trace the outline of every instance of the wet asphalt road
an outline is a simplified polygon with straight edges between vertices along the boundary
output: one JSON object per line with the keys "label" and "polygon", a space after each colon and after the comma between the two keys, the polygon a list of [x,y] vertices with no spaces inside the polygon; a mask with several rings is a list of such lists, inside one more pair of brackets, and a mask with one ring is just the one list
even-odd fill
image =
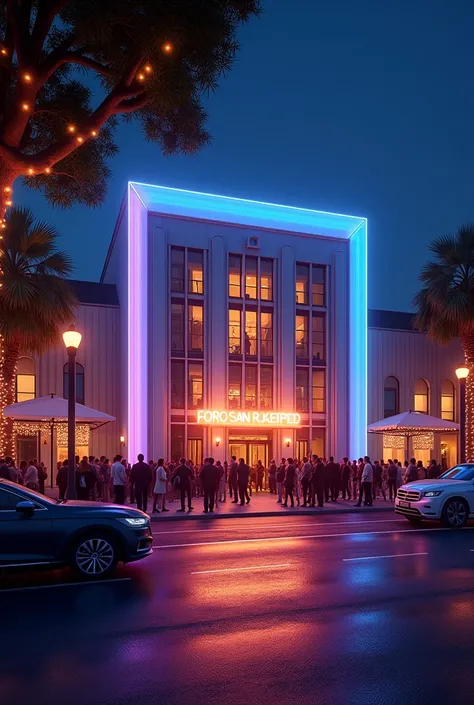
{"label": "wet asphalt road", "polygon": [[369,515],[245,519],[155,524],[155,554],[142,562],[121,568],[115,580],[97,585],[76,585],[67,571],[12,575],[1,578],[0,704],[128,705],[138,703],[196,704],[245,703],[315,703],[319,705],[474,704],[474,525],[462,531],[441,530],[435,526],[415,530],[404,520],[391,514],[373,512]]}

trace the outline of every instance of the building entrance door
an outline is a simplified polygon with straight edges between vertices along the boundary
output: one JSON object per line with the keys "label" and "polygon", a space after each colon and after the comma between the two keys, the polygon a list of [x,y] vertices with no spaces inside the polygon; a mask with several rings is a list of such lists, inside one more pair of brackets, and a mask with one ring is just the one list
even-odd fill
{"label": "building entrance door", "polygon": [[251,468],[256,465],[258,460],[261,460],[265,468],[268,469],[269,459],[269,442],[267,436],[229,436],[229,460],[234,454],[238,460],[241,456],[249,464]]}

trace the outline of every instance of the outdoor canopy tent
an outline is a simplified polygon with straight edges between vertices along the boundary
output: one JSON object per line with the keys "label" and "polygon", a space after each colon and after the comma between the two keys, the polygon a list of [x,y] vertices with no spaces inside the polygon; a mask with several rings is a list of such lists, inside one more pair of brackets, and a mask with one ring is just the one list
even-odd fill
{"label": "outdoor canopy tent", "polygon": [[368,425],[367,429],[368,433],[376,433],[402,437],[406,438],[406,451],[409,451],[408,445],[411,438],[428,434],[455,433],[459,432],[459,424],[419,412],[413,411],[407,411],[381,420]]}

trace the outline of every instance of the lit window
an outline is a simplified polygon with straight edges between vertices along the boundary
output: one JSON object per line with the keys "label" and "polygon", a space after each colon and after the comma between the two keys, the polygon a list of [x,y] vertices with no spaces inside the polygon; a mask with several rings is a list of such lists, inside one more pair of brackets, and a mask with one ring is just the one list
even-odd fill
{"label": "lit window", "polygon": [[308,368],[296,368],[296,407],[297,411],[308,411],[309,393]]}
{"label": "lit window", "polygon": [[17,370],[16,381],[15,398],[16,402],[20,402],[30,400],[36,398],[36,367],[35,363],[31,358],[25,357],[20,357],[18,361]]}
{"label": "lit window", "polygon": [[308,314],[296,314],[296,357],[299,359],[309,359],[309,346],[308,323]]}
{"label": "lit window", "polygon": [[229,366],[229,383],[228,392],[229,408],[233,409],[241,407],[241,397],[242,375],[242,365],[230,363]]}
{"label": "lit window", "polygon": [[242,259],[240,255],[229,255],[229,296],[235,298],[241,298],[241,281]]}
{"label": "lit window", "polygon": [[260,296],[261,300],[268,301],[273,301],[273,260],[261,259],[260,262]]}
{"label": "lit window", "polygon": [[325,361],[325,319],[324,314],[313,314],[312,319],[312,355],[313,361]]}
{"label": "lit window", "polygon": [[248,409],[255,409],[257,405],[257,366],[254,365],[250,366],[247,365],[245,368],[245,407]]}
{"label": "lit window", "polygon": [[185,334],[184,311],[184,303],[172,302],[171,307],[171,353],[184,355],[184,340]]}
{"label": "lit window", "polygon": [[260,366],[260,409],[273,409],[273,368],[268,366]]}
{"label": "lit window", "polygon": [[184,456],[185,442],[184,443],[185,435],[185,429],[184,425],[171,424],[171,460],[175,462]]}
{"label": "lit window", "polygon": [[317,369],[312,371],[312,409],[313,413],[325,413],[325,371]]}
{"label": "lit window", "polygon": [[414,394],[414,410],[423,413],[428,414],[429,402],[429,390],[427,382],[421,378],[416,381],[415,385]]}
{"label": "lit window", "polygon": [[172,292],[177,292],[179,293],[184,292],[184,249],[173,247],[171,249],[171,288]]}
{"label": "lit window", "polygon": [[192,294],[204,294],[204,274],[203,251],[193,250],[188,250],[187,258],[188,274],[188,292]]}
{"label": "lit window", "polygon": [[257,356],[257,311],[246,310],[245,315],[245,354],[248,356]]}
{"label": "lit window", "polygon": [[260,329],[260,357],[272,358],[273,354],[273,334],[272,321],[273,317],[271,312],[264,312],[262,311],[260,315],[261,320],[260,321],[261,326]]}
{"label": "lit window", "polygon": [[296,264],[296,304],[309,304],[309,266],[305,264]]}
{"label": "lit window", "polygon": [[[85,399],[84,368],[81,364],[77,363],[76,366],[76,403],[83,404],[85,403]],[[63,398],[68,400],[68,363],[65,363],[63,370]]]}
{"label": "lit window", "polygon": [[203,319],[203,305],[189,304],[188,309],[188,320],[189,324],[188,337],[188,349],[190,353],[197,352],[202,353],[204,348]]}
{"label": "lit window", "polygon": [[195,409],[202,408],[203,404],[203,363],[197,363],[193,362],[188,364],[188,408]]}
{"label": "lit window", "polygon": [[253,257],[246,257],[245,262],[245,293],[246,299],[257,299],[257,258]]}
{"label": "lit window", "polygon": [[399,381],[394,377],[390,376],[385,379],[384,388],[384,419],[395,415],[399,413]]}
{"label": "lit window", "polygon": [[241,324],[242,312],[238,309],[231,309],[229,311],[229,354],[234,355],[241,355]]}
{"label": "lit window", "polygon": [[185,384],[184,361],[173,360],[171,363],[171,408],[183,409],[185,405]]}
{"label": "lit window", "polygon": [[325,267],[317,265],[313,265],[312,270],[312,302],[313,306],[325,306]]}
{"label": "lit window", "polygon": [[455,401],[455,388],[453,383],[449,380],[444,380],[442,384],[441,397],[441,418],[450,421],[454,421]]}

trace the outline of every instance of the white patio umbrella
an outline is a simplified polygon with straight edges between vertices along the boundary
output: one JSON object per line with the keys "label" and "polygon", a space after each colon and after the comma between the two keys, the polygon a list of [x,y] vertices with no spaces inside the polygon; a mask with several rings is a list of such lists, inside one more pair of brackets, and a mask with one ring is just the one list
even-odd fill
{"label": "white patio umbrella", "polygon": [[[37,428],[43,424],[49,427],[51,436],[51,486],[53,478],[53,446],[55,426],[68,423],[68,401],[61,397],[52,394],[3,407],[3,415],[16,421],[28,424]],[[103,425],[115,420],[115,417],[92,408],[76,403],[76,423],[89,426],[91,430],[98,428]]]}
{"label": "white patio umbrella", "polygon": [[407,411],[381,420],[368,425],[367,429],[368,433],[377,433],[403,437],[406,439],[406,450],[408,454],[409,439],[416,436],[420,436],[430,433],[436,434],[443,433],[455,433],[459,432],[459,424],[419,412],[411,411]]}

